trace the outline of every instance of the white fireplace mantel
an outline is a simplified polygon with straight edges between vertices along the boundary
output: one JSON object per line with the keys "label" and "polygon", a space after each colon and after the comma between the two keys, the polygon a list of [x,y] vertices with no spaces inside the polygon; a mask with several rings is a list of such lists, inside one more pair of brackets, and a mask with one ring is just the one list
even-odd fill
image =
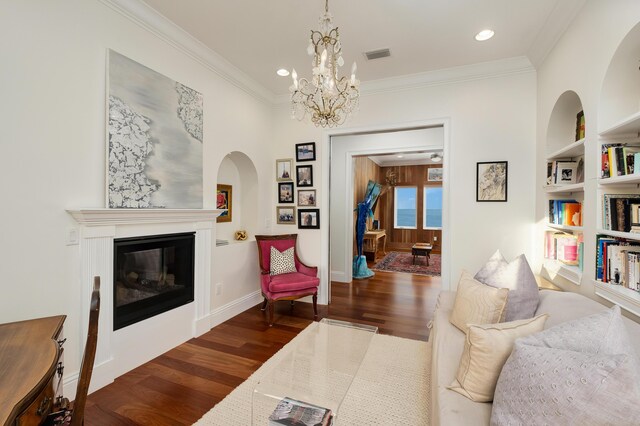
{"label": "white fireplace mantel", "polygon": [[[93,276],[101,276],[101,307],[98,336],[98,345],[90,392],[112,382],[117,377],[193,337],[199,336],[211,328],[210,298],[212,254],[212,245],[216,219],[223,211],[214,209],[138,209],[81,208],[66,210],[80,226],[79,248],[81,264],[79,274],[81,303],[81,330],[86,330]],[[113,270],[114,240],[120,238],[177,233],[195,232],[194,283],[194,301],[188,304],[118,330],[113,330]],[[64,384],[64,394],[73,398],[78,373],[69,375]],[[84,332],[79,338],[84,341]]]}
{"label": "white fireplace mantel", "polygon": [[223,212],[223,210],[213,209],[131,209],[90,208],[86,209],[68,209],[67,212],[80,224],[86,226],[125,225],[132,225],[148,223],[170,223],[212,221]]}

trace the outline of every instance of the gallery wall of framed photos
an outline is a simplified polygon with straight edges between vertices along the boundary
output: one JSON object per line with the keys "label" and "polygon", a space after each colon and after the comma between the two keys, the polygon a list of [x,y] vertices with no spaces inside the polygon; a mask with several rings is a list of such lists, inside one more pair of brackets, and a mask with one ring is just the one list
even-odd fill
{"label": "gallery wall of framed photos", "polygon": [[316,155],[316,142],[295,143],[294,158],[285,158],[276,160],[277,205],[276,210],[276,224],[281,225],[297,225],[298,229],[320,229],[320,210],[314,207],[318,206],[317,191],[314,187],[314,181],[313,170],[317,156]]}

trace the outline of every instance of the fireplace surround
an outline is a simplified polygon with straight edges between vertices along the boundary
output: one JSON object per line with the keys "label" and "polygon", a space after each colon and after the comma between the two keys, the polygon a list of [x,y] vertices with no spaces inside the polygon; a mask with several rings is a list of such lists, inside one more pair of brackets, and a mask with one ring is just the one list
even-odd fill
{"label": "fireplace surround", "polygon": [[[125,209],[90,208],[67,210],[79,226],[79,256],[80,266],[79,277],[80,329],[87,330],[88,316],[92,277],[100,276],[103,283],[103,300],[99,325],[97,351],[90,392],[110,383],[117,377],[192,338],[207,332],[211,327],[211,268],[213,248],[213,233],[216,217],[223,211],[211,209]],[[194,234],[193,289],[193,301],[114,331],[114,291],[112,287],[116,276],[114,272],[115,241],[124,239],[162,236],[169,234]],[[70,373],[64,383],[64,395],[73,395],[78,374]]]}

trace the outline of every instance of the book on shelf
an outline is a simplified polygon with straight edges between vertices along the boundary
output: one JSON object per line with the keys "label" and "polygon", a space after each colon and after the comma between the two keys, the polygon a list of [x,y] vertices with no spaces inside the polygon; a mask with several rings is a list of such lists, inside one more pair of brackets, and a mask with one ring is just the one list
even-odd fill
{"label": "book on shelf", "polygon": [[603,144],[601,147],[600,170],[600,177],[604,179],[609,178],[613,176],[617,176],[617,169],[614,174],[612,171],[612,156],[611,149],[621,146],[623,145],[619,144]]}
{"label": "book on shelf", "polygon": [[575,140],[577,141],[583,139],[585,136],[585,122],[584,111],[582,110],[577,114],[576,121],[576,131]]}
{"label": "book on shelf", "polygon": [[603,194],[603,229],[622,232],[632,232],[632,229],[640,229],[640,194]]}
{"label": "book on shelf", "polygon": [[640,291],[640,243],[606,236],[602,235],[598,235],[596,249],[596,278],[604,283],[616,285],[620,285],[635,291]]}
{"label": "book on shelf", "polygon": [[582,205],[578,201],[571,199],[553,199],[549,201],[549,212],[548,219],[550,224],[562,225],[565,226],[582,226]]}
{"label": "book on shelf", "polygon": [[332,410],[312,404],[286,397],[278,403],[278,404],[270,416],[268,425],[273,426],[292,425],[301,426],[329,426],[332,424],[333,416]]}
{"label": "book on shelf", "polygon": [[601,177],[604,178],[636,174],[640,174],[640,162],[635,160],[640,160],[640,147],[636,146],[629,146],[621,144],[602,144]]}
{"label": "book on shelf", "polygon": [[579,266],[578,248],[579,244],[578,240],[578,236],[561,232],[547,231],[545,233],[544,256],[546,259],[557,260],[565,264],[573,266]]}

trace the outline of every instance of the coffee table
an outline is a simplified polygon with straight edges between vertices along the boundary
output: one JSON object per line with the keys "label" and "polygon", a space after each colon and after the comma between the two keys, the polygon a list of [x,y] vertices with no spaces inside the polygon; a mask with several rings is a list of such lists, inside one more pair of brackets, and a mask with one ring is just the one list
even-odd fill
{"label": "coffee table", "polygon": [[432,249],[432,245],[425,243],[417,243],[412,246],[413,264],[415,265],[417,256],[424,256],[426,259],[426,266],[429,266],[430,252]]}
{"label": "coffee table", "polygon": [[252,397],[252,425],[269,425],[269,417],[280,401],[286,397],[325,408],[330,409],[334,415],[333,425],[339,424],[341,405],[359,369],[373,337],[377,332],[377,327],[328,319],[324,319],[311,325],[312,329],[304,330],[305,335],[295,341],[295,345],[277,361],[270,371],[261,378],[255,388]]}

